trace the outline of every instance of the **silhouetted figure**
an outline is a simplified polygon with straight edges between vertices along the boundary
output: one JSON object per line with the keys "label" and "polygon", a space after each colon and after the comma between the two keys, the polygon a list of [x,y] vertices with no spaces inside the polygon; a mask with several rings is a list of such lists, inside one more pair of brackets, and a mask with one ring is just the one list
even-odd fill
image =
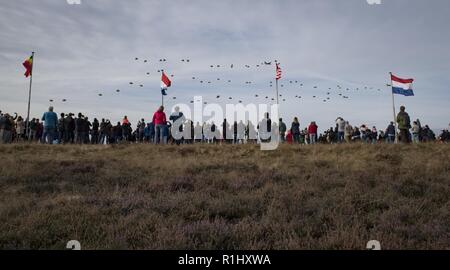
{"label": "silhouetted figure", "polygon": [[297,117],[295,117],[292,123],[290,131],[291,131],[291,135],[293,138],[293,142],[298,144],[299,142],[300,144],[300,125],[299,121]]}
{"label": "silhouetted figure", "polygon": [[404,105],[400,107],[400,112],[398,113],[397,118],[396,120],[398,124],[399,134],[399,141],[403,143],[410,143],[410,137],[409,130],[411,127],[410,118],[408,113],[406,113]]}
{"label": "silhouetted figure", "polygon": [[92,124],[91,139],[91,144],[98,144],[99,140],[99,126],[100,126],[99,122],[97,118],[94,118],[94,120]]}

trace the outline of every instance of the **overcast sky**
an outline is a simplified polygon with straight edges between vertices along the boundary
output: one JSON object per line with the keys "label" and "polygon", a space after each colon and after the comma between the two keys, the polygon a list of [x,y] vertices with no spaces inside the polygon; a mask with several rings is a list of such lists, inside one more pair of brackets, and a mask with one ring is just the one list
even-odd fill
{"label": "overcast sky", "polygon": [[[116,122],[124,115],[128,115],[133,124],[140,118],[149,119],[161,101],[158,69],[165,69],[168,75],[174,75],[167,99],[167,107],[192,100],[194,95],[201,95],[206,102],[229,103],[228,97],[233,97],[232,102],[257,103],[270,103],[275,96],[275,89],[269,85],[274,79],[275,67],[264,65],[255,67],[263,62],[278,60],[283,70],[280,91],[286,101],[281,104],[281,113],[286,122],[290,122],[294,116],[298,116],[303,127],[312,120],[317,121],[322,130],[331,126],[338,115],[357,125],[366,124],[384,129],[393,118],[391,90],[386,87],[390,70],[399,77],[414,78],[415,97],[396,96],[396,106],[405,105],[412,118],[420,118],[423,124],[429,124],[435,129],[447,128],[450,121],[450,29],[450,0],[383,0],[381,5],[369,5],[366,0],[294,0],[290,1],[248,0],[197,1],[191,0],[150,1],[146,0],[82,0],[82,5],[68,5],[65,0],[2,0],[0,4],[0,111],[26,114],[29,81],[23,75],[22,63],[34,50],[36,54],[33,87],[32,113],[34,117],[42,115],[52,100],[56,112],[81,112],[91,117],[108,118]],[[350,97],[344,100],[339,94]],[[221,65],[210,69],[210,65]],[[189,59],[189,63],[180,60]]]}

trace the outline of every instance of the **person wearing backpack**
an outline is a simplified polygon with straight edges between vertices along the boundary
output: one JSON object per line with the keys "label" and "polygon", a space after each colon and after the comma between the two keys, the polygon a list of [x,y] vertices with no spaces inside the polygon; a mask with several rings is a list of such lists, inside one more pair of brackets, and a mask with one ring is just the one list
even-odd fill
{"label": "person wearing backpack", "polygon": [[403,106],[400,106],[400,111],[397,116],[398,129],[400,130],[399,139],[400,143],[411,143],[409,129],[411,129],[411,126],[409,114],[405,111],[407,109]]}

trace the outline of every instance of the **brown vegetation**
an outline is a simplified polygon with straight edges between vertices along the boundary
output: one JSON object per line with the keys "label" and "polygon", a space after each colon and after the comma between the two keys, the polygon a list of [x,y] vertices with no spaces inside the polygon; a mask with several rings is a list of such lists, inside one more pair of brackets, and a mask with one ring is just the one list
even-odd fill
{"label": "brown vegetation", "polygon": [[363,249],[368,241],[374,239],[381,241],[383,249],[450,249],[450,146],[433,144],[409,146],[393,145],[355,145],[284,146],[276,152],[261,152],[257,146],[173,146],[161,147],[149,145],[109,146],[62,146],[20,145],[0,146],[0,249],[64,249],[68,240],[80,240],[83,249]]}

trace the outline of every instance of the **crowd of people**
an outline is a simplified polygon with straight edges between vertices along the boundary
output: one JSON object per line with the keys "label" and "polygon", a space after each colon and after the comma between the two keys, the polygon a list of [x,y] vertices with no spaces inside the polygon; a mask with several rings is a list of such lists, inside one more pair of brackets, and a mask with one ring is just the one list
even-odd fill
{"label": "crowd of people", "polygon": [[0,112],[0,143],[4,144],[25,142],[26,141],[53,144],[107,144],[130,143],[178,144],[207,143],[222,143],[237,144],[266,142],[279,137],[279,142],[291,144],[327,144],[361,142],[366,143],[393,143],[397,141],[404,143],[441,142],[446,143],[450,142],[450,134],[448,130],[443,130],[439,136],[435,135],[428,125],[422,125],[419,119],[412,121],[402,105],[395,123],[391,121],[385,130],[379,130],[374,125],[371,129],[368,125],[353,126],[341,117],[337,118],[334,126],[322,133],[318,132],[319,128],[316,122],[312,122],[302,129],[299,120],[296,116],[289,127],[281,118],[277,124],[270,119],[270,115],[266,113],[264,119],[255,126],[250,120],[245,123],[242,121],[230,123],[225,119],[220,123],[194,123],[183,115],[178,106],[168,119],[162,105],[154,114],[150,122],[140,119],[134,129],[127,116],[115,124],[106,119],[99,120],[95,118],[92,121],[81,113],[76,116],[72,113],[57,115],[52,107],[39,118],[34,118],[29,122],[21,116]]}

